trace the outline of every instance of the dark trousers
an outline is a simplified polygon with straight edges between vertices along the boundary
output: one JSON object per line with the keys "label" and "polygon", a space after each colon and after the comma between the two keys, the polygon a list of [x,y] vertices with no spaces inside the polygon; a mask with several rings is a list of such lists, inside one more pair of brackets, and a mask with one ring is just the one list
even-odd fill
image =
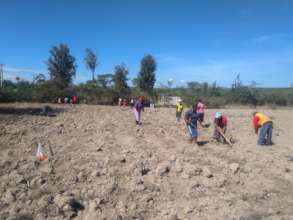
{"label": "dark trousers", "polygon": [[204,119],[204,113],[198,113],[198,117],[200,122],[203,123]]}
{"label": "dark trousers", "polygon": [[[217,129],[217,126],[215,125],[214,133],[213,138],[220,142],[226,143],[225,142],[225,140],[222,136]],[[223,129],[223,132],[225,135],[226,131],[226,127],[223,127],[223,126],[219,128]]]}
{"label": "dark trousers", "polygon": [[178,123],[180,121],[182,114],[182,112],[176,112],[176,116]]}
{"label": "dark trousers", "polygon": [[261,127],[259,135],[258,144],[263,145],[267,144],[268,145],[272,144],[272,136],[273,124],[272,122],[268,122],[266,123]]}

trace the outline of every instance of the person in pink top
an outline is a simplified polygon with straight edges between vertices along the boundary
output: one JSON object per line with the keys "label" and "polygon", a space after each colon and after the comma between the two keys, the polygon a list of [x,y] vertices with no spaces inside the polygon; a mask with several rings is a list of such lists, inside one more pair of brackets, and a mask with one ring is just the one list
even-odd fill
{"label": "person in pink top", "polygon": [[197,106],[197,109],[196,109],[198,116],[200,122],[203,123],[204,119],[204,116],[205,106],[202,101],[203,100],[199,99],[196,106]]}

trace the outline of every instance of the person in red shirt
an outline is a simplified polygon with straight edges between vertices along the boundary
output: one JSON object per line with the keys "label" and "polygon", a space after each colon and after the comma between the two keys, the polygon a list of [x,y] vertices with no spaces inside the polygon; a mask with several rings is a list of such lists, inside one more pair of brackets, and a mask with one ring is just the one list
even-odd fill
{"label": "person in red shirt", "polygon": [[123,107],[124,107],[128,106],[127,99],[124,99],[123,102]]}
{"label": "person in red shirt", "polygon": [[77,102],[77,97],[78,96],[74,95],[72,97],[72,104],[76,104]]}
{"label": "person in red shirt", "polygon": [[215,126],[214,133],[214,140],[215,138],[218,142],[222,142],[225,143],[225,141],[223,137],[221,135],[219,131],[220,131],[224,134],[226,133],[228,120],[227,117],[220,112],[216,112],[215,115],[214,122]]}

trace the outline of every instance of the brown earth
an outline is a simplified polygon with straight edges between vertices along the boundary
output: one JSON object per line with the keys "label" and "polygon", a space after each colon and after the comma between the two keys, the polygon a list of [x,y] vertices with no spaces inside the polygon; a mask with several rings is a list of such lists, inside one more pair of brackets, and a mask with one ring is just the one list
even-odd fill
{"label": "brown earth", "polygon": [[[17,104],[12,105],[2,104],[0,110],[0,219],[75,219],[79,220],[110,219],[159,219],[212,219],[230,220],[293,219],[293,146],[292,139],[293,129],[292,110],[263,110],[274,119],[274,147],[261,147],[256,145],[257,138],[252,128],[251,117],[252,110],[242,109],[233,109],[221,110],[229,117],[228,133],[237,140],[233,147],[216,143],[211,141],[213,126],[204,129],[200,128],[200,141],[210,141],[199,147],[188,143],[188,135],[183,123],[176,122],[173,109],[161,108],[152,113],[147,108],[143,114],[143,126],[135,127],[133,113],[129,108],[79,105],[79,106],[50,105],[53,109],[58,110],[55,117],[40,116],[37,110],[29,109],[44,106],[39,104]],[[40,141],[49,155],[49,144],[54,154],[50,161],[36,162],[36,149]],[[212,115],[216,110],[207,110],[206,121],[212,124]],[[5,109],[5,107],[16,107],[16,109]]]}

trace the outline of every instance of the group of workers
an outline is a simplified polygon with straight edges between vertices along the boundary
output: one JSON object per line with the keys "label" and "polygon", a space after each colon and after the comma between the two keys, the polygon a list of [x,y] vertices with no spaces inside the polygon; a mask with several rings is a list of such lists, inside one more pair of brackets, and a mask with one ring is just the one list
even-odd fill
{"label": "group of workers", "polygon": [[[205,105],[203,104],[202,100],[198,100],[197,104],[190,109],[186,111],[184,119],[191,138],[190,139],[191,143],[197,143],[198,132],[197,129],[197,122],[203,127]],[[260,145],[273,145],[272,138],[273,122],[269,117],[262,113],[254,112],[253,115],[253,124],[256,134],[260,133],[259,134],[258,143]],[[214,116],[214,131],[213,138],[218,141],[225,143],[226,139],[224,138],[227,128],[228,121],[227,116],[220,112],[216,112]],[[182,100],[180,98],[176,106],[176,115],[177,121],[180,121],[182,113],[184,108],[182,104]]]}
{"label": "group of workers", "polygon": [[71,96],[70,96],[62,98],[59,97],[57,101],[58,104],[63,104],[61,103],[68,104],[77,104],[78,100],[77,96],[75,95]]}
{"label": "group of workers", "polygon": [[118,106],[122,106],[125,107],[129,105],[130,104],[131,107],[133,107],[134,101],[135,100],[131,99],[128,104],[128,100],[126,99],[118,98]]}
{"label": "group of workers", "polygon": [[[188,130],[190,134],[190,142],[193,143],[198,143],[197,140],[198,135],[197,126],[198,122],[202,127],[205,127],[204,123],[203,125],[204,119],[204,114],[205,106],[201,100],[198,100],[197,104],[185,112],[184,120],[186,124]],[[218,141],[221,142],[225,143],[225,139],[223,138],[223,134],[225,134],[227,129],[227,116],[222,114],[221,112],[216,112],[214,116],[214,122],[215,130],[214,128],[213,138]],[[179,122],[183,111],[183,109],[182,100],[179,100],[178,104],[176,106],[176,113],[177,119]]]}
{"label": "group of workers", "polygon": [[[185,112],[184,118],[187,128],[190,135],[190,142],[198,144],[198,123],[203,127],[205,127],[204,122],[205,106],[202,100],[198,100],[198,102]],[[260,145],[273,145],[272,138],[273,122],[269,117],[262,113],[254,112],[252,116],[253,116],[253,123],[254,129],[256,134],[259,134],[258,143]],[[213,122],[214,120],[214,128],[213,137],[216,141],[225,143],[226,141],[225,134],[227,129],[228,121],[227,116],[218,111],[214,115]],[[144,108],[144,99],[141,95],[133,104],[133,109],[135,117],[136,125],[141,125],[141,112]],[[180,122],[184,108],[181,98],[176,105],[176,117],[178,122]]]}

